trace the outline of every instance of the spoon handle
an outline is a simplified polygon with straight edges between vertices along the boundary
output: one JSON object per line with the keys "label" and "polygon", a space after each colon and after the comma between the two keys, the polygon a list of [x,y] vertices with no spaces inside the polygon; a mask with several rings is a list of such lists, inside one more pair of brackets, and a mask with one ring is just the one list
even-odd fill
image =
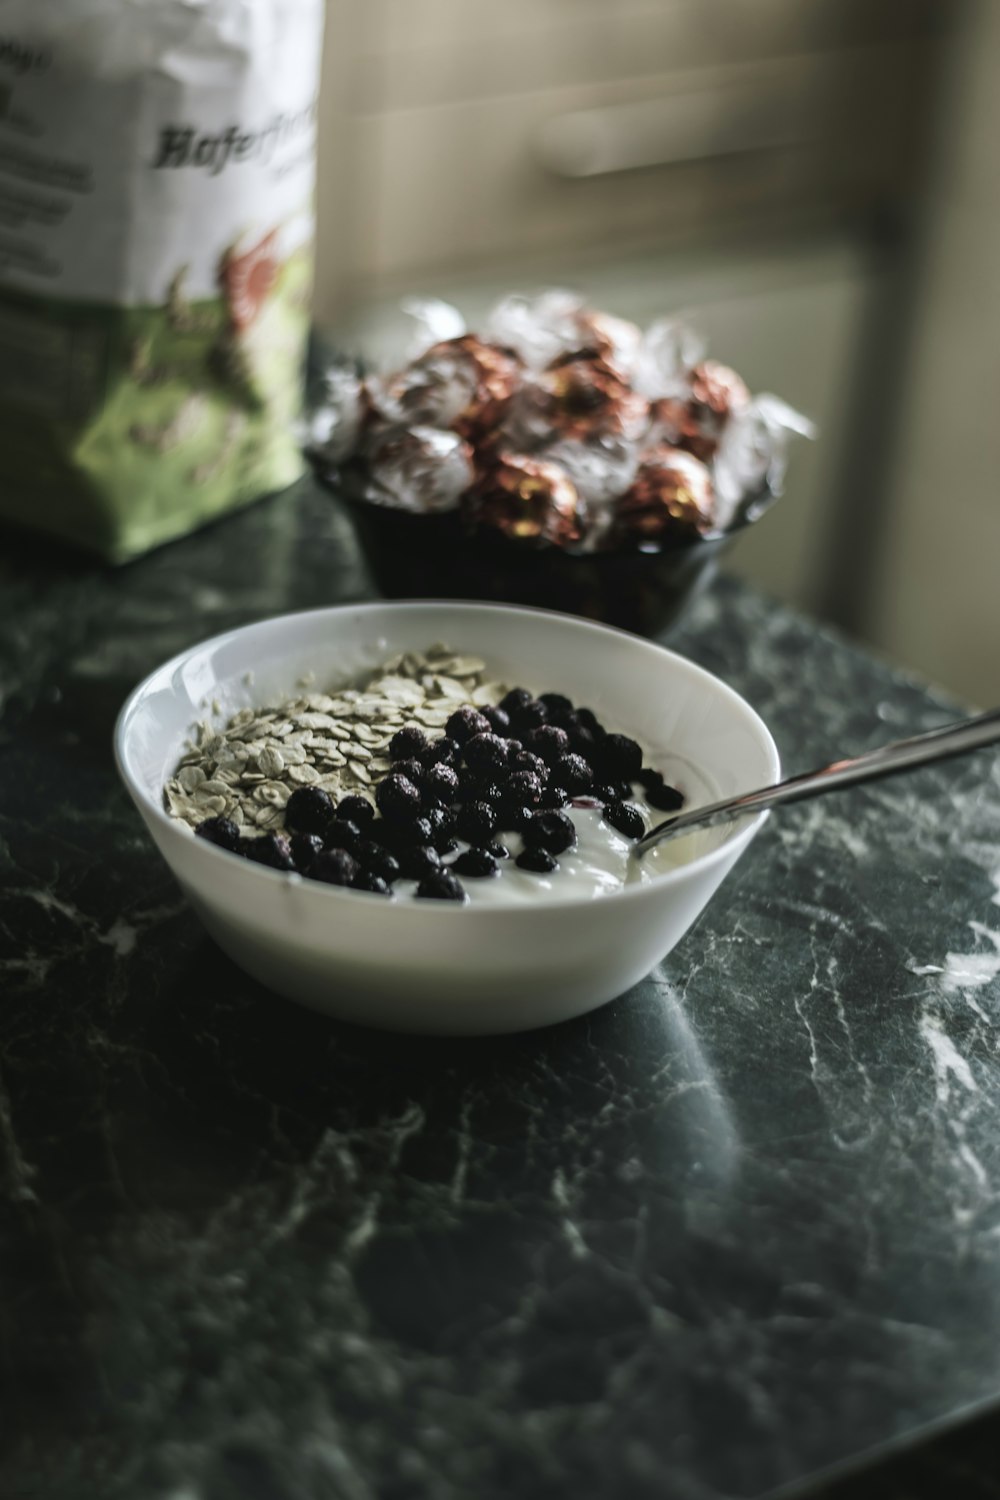
{"label": "spoon handle", "polygon": [[860,783],[870,781],[966,753],[1000,740],[1000,708],[880,747],[853,758],[835,761],[821,768],[786,779],[774,785],[674,815],[649,830],[633,847],[638,858],[657,844],[695,828],[707,827]]}

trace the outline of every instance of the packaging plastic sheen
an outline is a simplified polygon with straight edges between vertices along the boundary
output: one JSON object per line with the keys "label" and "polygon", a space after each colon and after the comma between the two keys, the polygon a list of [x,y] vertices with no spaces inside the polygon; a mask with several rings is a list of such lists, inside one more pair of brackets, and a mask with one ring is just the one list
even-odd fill
{"label": "packaging plastic sheen", "polygon": [[311,280],[317,94],[323,0],[0,0],[0,518],[41,529],[121,561],[290,482],[302,472],[297,432]]}

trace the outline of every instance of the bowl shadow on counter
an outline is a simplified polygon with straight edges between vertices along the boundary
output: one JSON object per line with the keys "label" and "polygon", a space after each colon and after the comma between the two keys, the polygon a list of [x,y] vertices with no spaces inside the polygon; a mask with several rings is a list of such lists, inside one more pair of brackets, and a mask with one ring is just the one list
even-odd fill
{"label": "bowl shadow on counter", "polygon": [[[209,939],[200,939],[164,986],[148,1014],[149,1044],[163,1064],[162,1077],[183,1080],[183,1090],[161,1101],[199,1118],[178,1122],[183,1134],[194,1124],[204,1149],[214,1138],[242,1137],[242,1150],[273,1152],[288,1166],[308,1158],[326,1131],[349,1137],[370,1132],[377,1151],[405,1119],[412,1123],[400,1169],[425,1181],[452,1179],[458,1135],[470,1129],[490,1156],[513,1152],[525,1187],[523,1154],[529,1137],[541,1157],[602,1111],[610,1136],[620,1132],[637,1146],[642,1140],[672,1178],[696,1162],[700,1183],[729,1177],[735,1157],[735,1136],[728,1109],[709,1062],[672,988],[659,969],[624,995],[585,1016],[533,1032],[470,1038],[427,1037],[377,1031],[338,1021],[279,998],[237,969]],[[539,1161],[549,1191],[552,1163]]]}
{"label": "bowl shadow on counter", "polygon": [[777,497],[768,491],[745,500],[726,533],[678,540],[668,547],[573,554],[550,545],[538,547],[517,542],[500,535],[470,534],[456,512],[424,514],[371,503],[363,497],[364,475],[348,470],[335,474],[317,473],[318,479],[344,502],[375,585],[386,598],[440,598],[484,600],[553,609],[650,636],[663,633],[713,580],[720,563],[743,532],[763,515]]}

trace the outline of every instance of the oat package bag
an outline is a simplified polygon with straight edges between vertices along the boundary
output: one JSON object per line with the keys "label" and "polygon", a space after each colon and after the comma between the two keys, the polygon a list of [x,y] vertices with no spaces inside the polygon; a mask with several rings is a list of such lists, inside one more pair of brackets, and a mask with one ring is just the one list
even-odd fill
{"label": "oat package bag", "polygon": [[302,470],[295,430],[300,400],[311,274],[312,206],[322,0],[0,0],[0,519],[39,528],[121,561],[294,480]]}

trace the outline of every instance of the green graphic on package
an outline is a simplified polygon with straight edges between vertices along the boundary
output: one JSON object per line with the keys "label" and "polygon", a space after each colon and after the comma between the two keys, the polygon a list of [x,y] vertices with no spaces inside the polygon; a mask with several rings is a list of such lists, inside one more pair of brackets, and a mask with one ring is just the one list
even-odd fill
{"label": "green graphic on package", "polygon": [[297,435],[311,284],[316,79],[322,0],[263,0],[249,13],[242,0],[206,0],[197,8],[174,0],[85,0],[95,26],[74,36],[62,0],[0,0],[0,438],[4,459],[0,519],[35,527],[120,562],[293,481],[303,470]]}

